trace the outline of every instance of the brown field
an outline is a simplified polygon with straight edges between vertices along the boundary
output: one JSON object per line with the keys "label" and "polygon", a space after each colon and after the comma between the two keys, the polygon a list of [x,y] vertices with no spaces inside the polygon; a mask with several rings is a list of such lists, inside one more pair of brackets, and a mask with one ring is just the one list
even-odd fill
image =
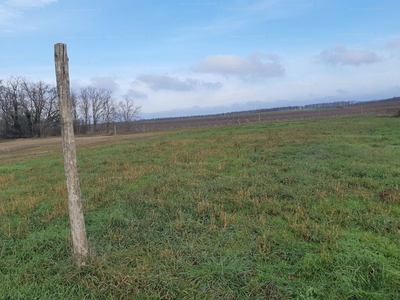
{"label": "brown field", "polygon": [[[62,142],[61,137],[49,137],[51,138],[29,139],[20,139],[2,143],[0,143],[0,166],[3,165],[25,160],[46,156],[51,154],[62,153]],[[145,133],[125,135],[107,136],[103,135],[87,137],[75,137],[75,140],[77,149],[82,149],[101,146],[109,144],[123,143],[128,141],[152,137],[159,136],[168,133],[166,132],[154,132],[150,133]]]}
{"label": "brown field", "polygon": [[[361,105],[354,105],[341,108],[318,109],[312,110],[279,111],[273,112],[255,113],[232,115],[226,115],[194,118],[174,119],[147,121],[136,121],[130,125],[130,131],[146,131],[185,128],[217,126],[232,125],[237,125],[249,123],[290,121],[299,120],[308,120],[324,118],[367,115],[375,115],[390,116],[396,114],[400,109],[400,101],[368,103]],[[127,131],[125,124],[117,124],[118,132],[122,132]]]}

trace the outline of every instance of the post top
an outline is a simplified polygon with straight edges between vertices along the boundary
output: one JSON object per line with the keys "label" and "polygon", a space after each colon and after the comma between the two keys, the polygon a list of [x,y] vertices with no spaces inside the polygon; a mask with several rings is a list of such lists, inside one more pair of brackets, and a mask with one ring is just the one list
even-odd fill
{"label": "post top", "polygon": [[66,52],[67,46],[66,44],[62,43],[58,43],[54,45],[54,48],[56,52]]}
{"label": "post top", "polygon": [[63,43],[58,43],[54,45],[54,50],[55,58],[59,57],[63,57],[64,60],[68,60],[67,53],[67,45]]}

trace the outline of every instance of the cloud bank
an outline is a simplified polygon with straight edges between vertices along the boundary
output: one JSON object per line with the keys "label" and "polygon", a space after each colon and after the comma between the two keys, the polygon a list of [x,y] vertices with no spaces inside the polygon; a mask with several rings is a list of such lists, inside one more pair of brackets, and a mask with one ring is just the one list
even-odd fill
{"label": "cloud bank", "polygon": [[374,53],[361,50],[349,50],[344,46],[339,44],[331,50],[323,51],[318,57],[317,55],[317,60],[322,63],[329,65],[349,65],[358,66],[364,64],[370,64],[380,61],[379,57]]}
{"label": "cloud bank", "polygon": [[142,74],[137,77],[137,81],[147,84],[151,89],[155,91],[164,90],[187,91],[203,89],[205,90],[208,89],[213,90],[221,88],[223,85],[219,82],[206,82],[201,80],[188,78],[182,80],[177,77],[166,76],[162,75],[146,74]]}
{"label": "cloud bank", "polygon": [[386,44],[388,45],[385,45],[389,48],[400,48],[400,38],[398,39],[396,39]]}
{"label": "cloud bank", "polygon": [[113,79],[109,77],[99,77],[95,76],[90,79],[90,80],[92,83],[94,85],[99,88],[110,89],[108,90],[114,91],[118,90],[120,87],[118,83]]}
{"label": "cloud bank", "polygon": [[134,98],[141,99],[146,99],[149,97],[146,94],[136,91],[132,89],[128,89],[130,90],[127,90],[126,95],[127,95]]}
{"label": "cloud bank", "polygon": [[266,54],[259,52],[255,52],[247,57],[243,57],[235,55],[222,55],[208,56],[201,62],[191,67],[192,71],[200,73],[208,73],[227,77],[232,76],[247,80],[252,80],[260,78],[279,77],[283,76],[285,73],[285,68],[279,63],[279,56],[272,54]]}

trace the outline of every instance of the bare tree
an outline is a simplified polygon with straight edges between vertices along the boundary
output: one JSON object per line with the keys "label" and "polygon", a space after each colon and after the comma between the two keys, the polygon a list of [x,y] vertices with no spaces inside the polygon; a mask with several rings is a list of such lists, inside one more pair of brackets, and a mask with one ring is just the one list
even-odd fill
{"label": "bare tree", "polygon": [[6,115],[3,110],[3,96],[5,93],[5,87],[3,84],[3,80],[0,80],[0,137],[4,137],[6,133],[7,124]]}
{"label": "bare tree", "polygon": [[79,105],[79,109],[81,114],[83,118],[83,122],[85,126],[85,131],[87,131],[90,124],[91,116],[90,111],[90,96],[89,87],[84,87],[80,89],[79,101],[80,99]]}
{"label": "bare tree", "polygon": [[136,104],[133,97],[132,97],[128,95],[124,95],[124,100],[119,102],[119,106],[121,118],[124,122],[130,122],[137,118],[138,118],[139,115],[141,110],[141,105]]}
{"label": "bare tree", "polygon": [[12,115],[13,122],[13,126],[15,133],[21,137],[22,135],[21,116],[21,112],[20,107],[21,109],[21,103],[23,103],[25,99],[25,96],[23,91],[22,84],[23,80],[22,77],[11,77],[8,82],[9,90],[9,94],[12,107],[11,113]]}
{"label": "bare tree", "polygon": [[44,107],[43,114],[44,120],[42,121],[43,129],[45,130],[49,130],[53,132],[57,128],[59,128],[60,124],[59,104],[57,90],[56,86],[50,85],[49,85],[47,90],[45,94],[46,96],[46,106]]}
{"label": "bare tree", "polygon": [[72,109],[72,114],[74,131],[76,133],[80,132],[79,131],[79,126],[80,122],[78,110],[79,100],[79,95],[77,91],[72,89],[71,88],[70,97]]}
{"label": "bare tree", "polygon": [[104,97],[106,97],[107,91],[103,89],[98,89],[94,87],[88,87],[90,97],[91,109],[92,116],[94,128],[95,133],[97,129],[97,125],[101,119],[103,112],[103,105]]}
{"label": "bare tree", "polygon": [[44,129],[52,127],[58,119],[59,115],[57,101],[57,93],[55,87],[45,83],[43,81],[33,82],[24,79],[22,82],[23,88],[26,95],[26,100],[21,103],[24,109],[29,132],[29,136],[42,136]]}
{"label": "bare tree", "polygon": [[[55,86],[41,81],[33,81],[20,77],[11,77],[4,81],[0,81],[0,136],[6,138],[31,137],[59,133],[60,127],[60,119],[58,103],[57,91]],[[71,91],[70,95],[73,123],[75,132],[86,133],[93,123],[93,131],[98,131],[99,123],[108,133],[111,124],[117,120],[123,121],[129,130],[130,122],[138,118],[141,108],[135,101],[133,97],[126,94],[118,104],[113,97],[111,90],[105,89],[101,89],[91,86],[86,86],[77,91]]]}
{"label": "bare tree", "polygon": [[103,93],[103,121],[106,125],[106,133],[110,132],[109,131],[109,127],[110,123],[114,122],[117,117],[117,109],[115,105],[115,101],[112,97],[112,92],[109,90],[104,90]]}
{"label": "bare tree", "polygon": [[23,137],[23,129],[22,125],[23,119],[22,107],[21,105],[25,100],[25,95],[22,84],[23,80],[21,77],[16,77],[12,76],[6,81],[0,90],[0,106],[3,122],[5,127],[4,130],[4,135],[12,137]]}
{"label": "bare tree", "polygon": [[101,121],[104,111],[103,112],[104,107],[103,103],[104,99],[108,97],[108,91],[104,89],[99,89],[95,87],[91,86],[88,86],[81,88],[80,93],[80,105],[79,103],[80,112],[83,118],[84,123],[87,128],[90,127],[91,121],[93,121],[93,129],[95,133],[97,130],[97,126]]}
{"label": "bare tree", "polygon": [[131,121],[132,121],[139,116],[141,110],[141,106],[135,103],[134,98],[128,95],[124,95],[123,100],[119,102],[120,118],[126,123],[128,132],[130,129],[130,125]]}

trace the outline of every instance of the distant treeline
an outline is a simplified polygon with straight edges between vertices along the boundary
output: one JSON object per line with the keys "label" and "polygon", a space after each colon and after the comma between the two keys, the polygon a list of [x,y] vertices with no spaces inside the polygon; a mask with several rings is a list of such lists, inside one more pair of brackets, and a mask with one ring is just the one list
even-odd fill
{"label": "distant treeline", "polygon": [[362,105],[369,104],[380,103],[391,102],[400,101],[400,97],[394,97],[392,98],[379,100],[375,100],[359,102],[358,102],[353,105]]}
{"label": "distant treeline", "polygon": [[146,119],[141,121],[150,121],[162,120],[185,119],[197,118],[216,117],[220,117],[234,115],[252,114],[257,113],[275,112],[280,111],[302,110],[307,109],[313,109],[334,108],[343,107],[356,104],[356,101],[340,101],[336,102],[324,103],[313,104],[301,106],[290,106],[280,107],[261,109],[241,111],[237,111],[233,112],[216,114],[206,115],[187,116],[179,117],[160,118]]}
{"label": "distant treeline", "polygon": [[[15,138],[38,137],[56,135],[60,135],[60,121],[57,90],[55,86],[41,81],[34,82],[22,77],[11,76],[6,80],[0,80],[0,138],[6,139]],[[93,133],[99,132],[98,124],[101,124],[101,130],[108,132],[111,123],[123,121],[129,123],[138,117],[141,107],[137,105],[132,97],[125,95],[122,100],[118,102],[112,95],[111,90],[101,89],[91,86],[84,86],[79,91],[75,90],[71,90],[72,111],[74,123],[74,129],[76,133],[83,134],[90,132]]]}

